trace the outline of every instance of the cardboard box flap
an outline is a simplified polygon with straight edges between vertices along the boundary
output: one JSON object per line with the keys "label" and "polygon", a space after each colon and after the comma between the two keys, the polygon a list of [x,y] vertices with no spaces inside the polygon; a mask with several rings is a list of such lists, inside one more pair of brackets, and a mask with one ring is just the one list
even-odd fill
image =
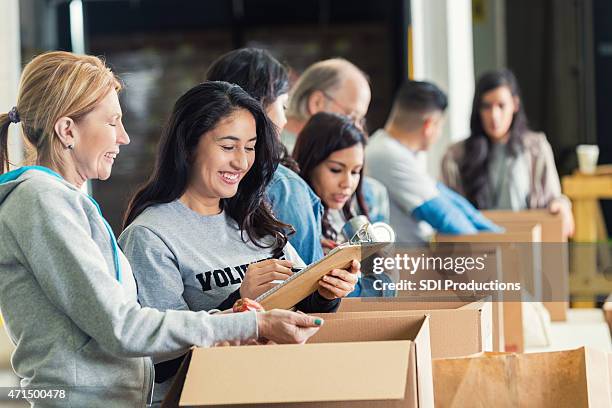
{"label": "cardboard box flap", "polygon": [[173,381],[171,386],[163,400],[160,408],[173,408],[178,407],[179,403],[180,396],[182,391],[185,379],[189,368],[190,362],[192,355],[193,347],[185,356]]}
{"label": "cardboard box flap", "polygon": [[426,316],[425,320],[421,329],[414,340],[416,355],[417,366],[416,367],[419,380],[417,385],[418,387],[418,395],[419,407],[425,407],[430,405],[434,400],[433,371],[431,363],[432,356],[431,351],[431,340],[430,333],[429,316]]}
{"label": "cardboard box flap", "polygon": [[[411,341],[389,341],[382,345],[377,342],[359,342],[348,344],[322,344],[259,346],[197,349],[193,351],[189,368],[180,399],[180,406],[211,406],[241,404],[265,404],[303,402],[384,400],[403,399],[405,393],[411,345]],[[350,378],[350,381],[338,381],[338,378]],[[245,375],[249,376],[248,381],[242,380]],[[240,392],[236,392],[238,384]]]}
{"label": "cardboard box flap", "polygon": [[337,314],[316,314],[323,317],[325,323],[314,336],[309,339],[309,343],[326,343],[373,341],[404,340],[412,340],[416,338],[426,319],[423,313],[419,315],[407,316],[394,315],[383,317],[376,315],[364,313],[359,316],[345,313]]}
{"label": "cardboard box flap", "polygon": [[[421,407],[430,406],[433,399],[433,385],[431,363],[430,328],[430,316],[404,314],[400,311],[394,312],[361,313],[321,314],[326,320],[322,328],[311,338],[309,342],[320,343],[331,341],[335,342],[368,341],[374,342],[388,340],[411,339],[413,343],[413,349],[415,353],[416,372],[418,379],[412,378],[408,381],[417,386],[417,398]],[[368,367],[368,371],[373,368]]]}
{"label": "cardboard box flap", "polygon": [[492,304],[487,297],[476,302],[429,303],[409,302],[399,299],[386,298],[382,299],[374,298],[368,300],[355,298],[343,299],[340,309],[337,313],[328,315],[321,315],[325,320],[350,318],[359,319],[374,316],[381,318],[400,316],[421,315],[426,314],[430,315],[430,332],[432,336],[431,352],[433,358],[440,358],[473,354],[479,351],[486,351],[493,350],[493,332],[494,334]]}

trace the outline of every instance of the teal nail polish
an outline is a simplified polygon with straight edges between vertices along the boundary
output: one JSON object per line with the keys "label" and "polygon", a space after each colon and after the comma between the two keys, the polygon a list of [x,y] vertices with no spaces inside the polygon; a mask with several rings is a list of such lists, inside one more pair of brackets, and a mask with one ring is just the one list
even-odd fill
{"label": "teal nail polish", "polygon": [[316,319],[315,320],[315,325],[319,326],[323,324],[323,320],[319,318],[318,318]]}

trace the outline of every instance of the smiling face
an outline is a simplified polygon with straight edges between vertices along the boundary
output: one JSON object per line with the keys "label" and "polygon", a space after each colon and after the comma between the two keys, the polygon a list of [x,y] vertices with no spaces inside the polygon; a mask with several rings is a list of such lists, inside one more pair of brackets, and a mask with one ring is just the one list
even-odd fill
{"label": "smiling face", "polygon": [[320,163],[312,170],[311,181],[314,190],[329,209],[341,209],[352,196],[356,190],[360,179],[360,175],[364,160],[364,146],[360,143],[350,147],[333,152],[326,160]]}
{"label": "smiling face", "polygon": [[519,105],[519,101],[517,97],[513,96],[508,86],[501,86],[483,94],[480,106],[480,114],[483,128],[485,132],[493,142],[500,142],[504,143],[507,141],[510,129],[514,118],[514,114],[518,111]]}
{"label": "smiling face", "polygon": [[121,121],[122,113],[117,93],[113,89],[93,110],[74,123],[74,129],[72,133],[74,137],[74,147],[72,152],[77,173],[83,180],[92,179],[106,180],[110,177],[114,161],[119,151],[119,147],[130,142],[129,138]]}
{"label": "smiling face", "polygon": [[201,136],[195,154],[195,160],[188,187],[204,200],[218,205],[220,199],[233,197],[237,193],[239,183],[251,168],[255,159],[255,145],[257,137],[255,120],[251,113],[243,109],[239,109],[219,122],[215,128]]}

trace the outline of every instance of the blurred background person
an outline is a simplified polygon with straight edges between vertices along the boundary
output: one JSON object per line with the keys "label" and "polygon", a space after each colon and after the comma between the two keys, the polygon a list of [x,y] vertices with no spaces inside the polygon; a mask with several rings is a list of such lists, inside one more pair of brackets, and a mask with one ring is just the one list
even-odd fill
{"label": "blurred background person", "polygon": [[[288,149],[292,151],[296,137],[311,116],[319,112],[328,112],[341,114],[351,118],[355,125],[365,133],[367,131],[365,116],[368,111],[371,99],[371,91],[367,76],[357,66],[344,59],[336,58],[318,62],[307,68],[302,74],[291,91],[287,113],[288,122],[284,130],[281,134],[281,139]],[[363,181],[364,197],[367,204],[372,222],[382,221],[389,222],[389,201],[387,191],[381,183],[366,176]]]}
{"label": "blurred background person", "polygon": [[434,231],[449,234],[470,234],[479,231],[497,231],[501,230],[484,217],[467,201],[430,177],[417,158],[417,154],[427,151],[439,138],[447,104],[447,97],[436,85],[427,82],[408,81],[398,91],[386,126],[373,134],[366,151],[368,173],[386,186],[390,195],[391,207],[391,225],[396,233],[398,242],[407,243],[429,242]]}
{"label": "blurred background person", "polygon": [[551,213],[561,213],[563,222],[563,234],[568,237],[573,235],[574,225],[570,202],[561,192],[561,187],[551,147],[543,133],[532,131],[529,127],[521,97],[520,88],[514,75],[509,69],[484,73],[478,80],[473,101],[470,123],[471,134],[467,139],[450,147],[443,159],[441,175],[442,179],[449,187],[463,195],[479,209],[502,209],[515,211],[536,208],[548,208]]}

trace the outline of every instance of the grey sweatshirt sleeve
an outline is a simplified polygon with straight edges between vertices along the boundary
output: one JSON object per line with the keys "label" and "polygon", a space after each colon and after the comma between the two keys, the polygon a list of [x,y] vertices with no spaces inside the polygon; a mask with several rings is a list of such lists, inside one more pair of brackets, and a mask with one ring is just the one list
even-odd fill
{"label": "grey sweatshirt sleeve", "polygon": [[20,216],[7,223],[7,232],[19,248],[23,264],[29,265],[43,291],[50,301],[80,328],[109,351],[120,356],[132,357],[174,354],[191,346],[208,346],[223,340],[244,340],[257,337],[256,314],[247,313],[212,316],[204,312],[172,311],[162,312],[149,308],[142,308],[135,299],[127,298],[120,283],[115,278],[114,271],[109,271],[101,250],[92,237],[97,234],[107,233],[94,206],[83,196],[77,196],[73,191],[49,187],[28,189],[20,209]]}
{"label": "grey sweatshirt sleeve", "polygon": [[140,225],[131,225],[119,236],[119,244],[130,263],[138,288],[138,300],[142,306],[155,308],[161,311],[170,310],[191,310],[183,297],[184,285],[176,257],[172,251],[160,237],[148,228]]}

